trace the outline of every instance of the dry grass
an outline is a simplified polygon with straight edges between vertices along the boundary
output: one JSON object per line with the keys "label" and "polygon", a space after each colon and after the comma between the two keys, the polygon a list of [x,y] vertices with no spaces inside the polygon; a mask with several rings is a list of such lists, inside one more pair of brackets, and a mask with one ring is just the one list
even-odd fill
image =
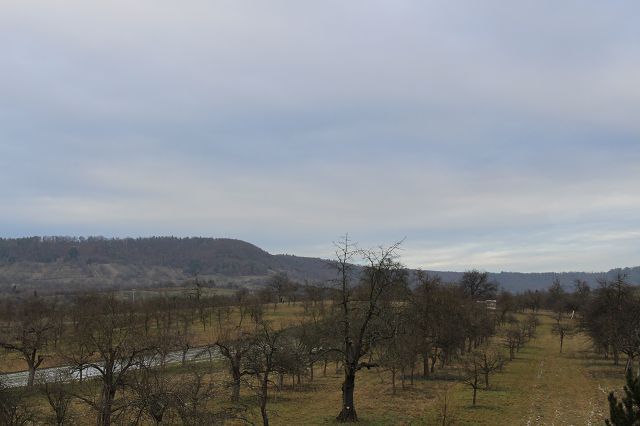
{"label": "dry grass", "polygon": [[[441,424],[439,417],[446,398],[450,424],[471,425],[521,425],[602,424],[608,413],[606,397],[610,390],[621,387],[623,383],[623,366],[614,366],[592,352],[588,338],[582,335],[565,340],[564,353],[559,354],[559,339],[551,334],[552,318],[543,312],[540,317],[542,322],[536,339],[528,343],[506,367],[492,378],[490,390],[479,390],[477,406],[471,406],[471,389],[456,381],[456,368],[437,371],[435,375],[426,379],[416,377],[412,386],[407,378],[405,389],[401,389],[399,380],[396,396],[392,392],[389,373],[380,369],[364,370],[358,374],[355,395],[357,409],[362,425],[424,425]],[[268,407],[273,425],[298,425],[333,424],[340,407],[341,371],[336,372],[335,364],[330,364],[324,377],[321,365],[315,369],[315,380],[292,387],[291,378],[287,376],[283,390],[274,390]],[[280,328],[299,321],[302,313],[302,306],[281,305],[274,311],[271,306],[265,310],[265,316]],[[216,362],[211,376],[217,383],[226,380],[226,371],[223,364]],[[244,385],[242,399],[249,407],[255,407],[255,395]],[[258,409],[250,408],[248,418],[257,424],[261,424]],[[213,329],[198,333],[198,339],[212,339]],[[17,361],[5,357],[3,363],[3,370]],[[224,391],[213,404],[226,404]],[[202,363],[200,368],[208,368],[206,363]]]}
{"label": "dry grass", "polygon": [[[299,304],[280,304],[274,309],[272,304],[264,305],[264,319],[268,321],[276,328],[287,327],[299,323],[303,317],[303,307]],[[191,346],[205,346],[214,343],[218,335],[218,328],[215,316],[212,312],[205,327],[196,317],[189,328]],[[26,371],[28,367],[25,361],[17,352],[0,349],[0,374],[13,372]],[[65,347],[64,338],[56,349],[51,344],[42,351],[45,358],[40,368],[54,367],[64,365],[64,359],[61,353]],[[228,324],[237,325],[239,321],[238,310],[232,308],[229,318],[225,318]],[[243,322],[247,330],[251,329],[251,319],[247,316]],[[151,334],[155,329],[155,322],[151,320]]]}
{"label": "dry grass", "polygon": [[[446,393],[450,424],[473,425],[521,425],[602,424],[608,414],[607,393],[623,385],[623,368],[602,359],[591,351],[589,339],[581,334],[565,341],[564,353],[559,354],[559,341],[551,332],[552,319],[546,314],[541,314],[542,324],[539,328],[538,338],[528,343],[504,369],[492,378],[490,390],[479,390],[477,406],[471,406],[471,389],[451,379],[456,375],[455,369],[440,371],[435,377],[424,380],[420,378],[403,390],[399,388],[396,396],[391,393],[390,373],[382,371],[362,371],[358,377],[356,387],[356,405],[361,422],[366,425],[399,424],[423,425],[441,424],[439,415],[443,407]],[[298,390],[284,389],[269,404],[273,424],[332,424],[340,408],[340,388],[342,376],[335,373],[335,367],[331,366],[327,377],[321,377],[321,369],[316,370],[317,379]]]}

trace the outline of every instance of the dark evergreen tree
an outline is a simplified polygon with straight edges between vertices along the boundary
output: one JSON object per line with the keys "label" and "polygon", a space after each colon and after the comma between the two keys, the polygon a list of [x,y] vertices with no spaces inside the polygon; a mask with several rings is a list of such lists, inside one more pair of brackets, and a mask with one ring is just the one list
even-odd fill
{"label": "dark evergreen tree", "polygon": [[624,426],[636,426],[640,425],[640,378],[633,375],[632,369],[627,369],[626,384],[624,387],[624,395],[620,403],[612,391],[608,397],[610,413],[610,419],[605,420],[607,425]]}

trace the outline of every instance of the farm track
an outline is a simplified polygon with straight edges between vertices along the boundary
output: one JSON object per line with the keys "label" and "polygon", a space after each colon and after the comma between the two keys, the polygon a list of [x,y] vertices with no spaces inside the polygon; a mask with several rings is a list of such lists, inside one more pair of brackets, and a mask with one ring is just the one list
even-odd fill
{"label": "farm track", "polygon": [[549,313],[542,312],[539,317],[542,323],[538,328],[536,338],[526,343],[513,361],[508,362],[503,372],[496,374],[490,389],[479,393],[477,407],[470,405],[468,386],[456,385],[456,396],[459,405],[455,424],[472,425],[510,426],[515,425],[535,426],[584,425],[601,425],[609,415],[607,397],[612,390],[621,388],[624,382],[623,365],[617,366],[593,352],[589,338],[581,333],[565,339],[563,354],[560,350],[559,338],[551,333],[554,321]]}
{"label": "farm track", "polygon": [[[71,380],[79,380],[80,376],[80,372],[71,368],[70,366],[63,366],[39,369],[36,374],[36,381],[41,383],[44,382],[53,382],[59,374],[68,374]],[[0,383],[10,388],[26,387],[28,380],[28,371],[21,371],[19,372],[0,374]],[[191,362],[208,361],[212,357],[219,360],[221,355],[212,349],[210,354],[206,347],[188,349],[185,358],[185,362]],[[183,351],[175,351],[168,354],[165,362],[168,364],[177,364],[182,362]],[[83,379],[95,377],[100,374],[96,368],[92,367],[85,367],[82,372]],[[156,357],[150,357],[145,360],[151,366],[156,366],[160,364],[160,360]]]}
{"label": "farm track", "polygon": [[602,385],[589,368],[591,354],[588,341],[585,336],[579,335],[572,339],[565,340],[565,349],[563,353],[559,352],[558,338],[550,333],[550,322],[545,321],[541,328],[539,338],[530,343],[531,347],[523,353],[520,362],[526,364],[520,370],[516,382],[509,384],[514,387],[513,391],[522,393],[522,401],[527,401],[527,407],[512,407],[516,411],[520,408],[525,414],[519,424],[528,425],[582,425],[603,424],[608,414],[606,410],[606,398],[609,391],[607,384]]}

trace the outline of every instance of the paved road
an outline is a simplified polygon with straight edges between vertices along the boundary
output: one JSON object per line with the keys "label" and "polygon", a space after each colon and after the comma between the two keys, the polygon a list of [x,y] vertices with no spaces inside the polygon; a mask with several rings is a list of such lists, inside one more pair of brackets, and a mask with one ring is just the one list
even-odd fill
{"label": "paved road", "polygon": [[[51,382],[56,380],[56,377],[65,376],[70,380],[79,380],[80,376],[80,371],[71,369],[69,366],[63,366],[36,370],[36,381],[43,382]],[[7,387],[12,388],[23,387],[27,385],[28,379],[28,371],[4,374],[0,374],[0,383]],[[211,355],[206,348],[193,348],[188,350],[185,357],[186,361],[192,362],[205,361],[209,360],[210,356],[219,360],[220,355],[216,349],[211,349]],[[181,363],[183,354],[182,351],[175,351],[167,355],[165,363],[170,364]],[[83,379],[86,378],[96,377],[100,374],[98,370],[93,367],[85,367],[82,372]],[[150,357],[145,360],[145,363],[152,366],[156,366],[160,364],[160,359],[157,357]]]}

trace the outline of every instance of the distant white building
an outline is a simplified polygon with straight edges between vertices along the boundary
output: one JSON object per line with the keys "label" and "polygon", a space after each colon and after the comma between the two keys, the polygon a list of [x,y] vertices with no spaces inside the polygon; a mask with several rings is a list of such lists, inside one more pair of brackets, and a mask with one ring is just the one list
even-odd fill
{"label": "distant white building", "polygon": [[479,303],[485,304],[486,309],[491,310],[496,310],[497,304],[497,300],[486,300],[482,301],[480,300],[476,302]]}

